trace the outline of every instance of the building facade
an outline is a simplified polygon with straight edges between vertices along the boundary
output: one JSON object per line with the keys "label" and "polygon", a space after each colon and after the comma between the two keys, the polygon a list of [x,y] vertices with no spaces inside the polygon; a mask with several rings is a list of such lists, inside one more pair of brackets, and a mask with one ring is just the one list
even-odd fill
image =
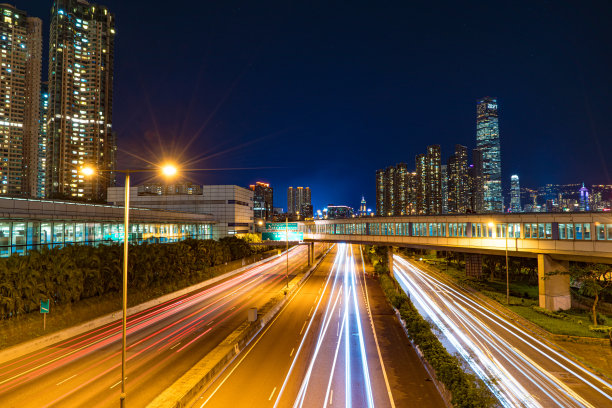
{"label": "building facade", "polygon": [[519,177],[518,175],[511,175],[511,187],[510,208],[510,212],[515,213],[522,212],[520,192],[520,188]]}
{"label": "building facade", "polygon": [[47,142],[47,127],[49,103],[48,82],[44,82],[41,84],[40,97],[40,112],[38,142],[38,163],[37,186],[36,195],[38,198],[42,198],[46,197],[46,178]]}
{"label": "building facade", "polygon": [[[31,250],[38,250],[62,247],[66,245],[94,245],[120,243],[124,241],[123,207],[112,206],[104,204],[90,204],[62,201],[0,197],[0,257],[8,257],[14,254],[24,254]],[[153,243],[175,242],[189,238],[200,239],[212,239],[213,226],[215,222],[212,216],[203,214],[191,214],[158,210],[131,208],[128,236],[129,243],[137,244],[146,242]]]}
{"label": "building facade", "polygon": [[273,189],[269,183],[257,182],[255,184],[249,186],[250,190],[253,191],[253,201],[254,217],[255,219],[266,220],[271,219],[273,212]]}
{"label": "building facade", "polygon": [[[167,193],[168,189],[163,184],[151,183],[130,188],[130,206],[141,208],[160,209],[171,211],[198,214],[210,214],[215,221],[212,234],[213,239],[217,239],[232,235],[253,232],[253,191],[234,185],[203,185],[196,189],[192,187],[178,188],[174,187],[169,190],[177,193]],[[115,205],[124,205],[124,187],[110,187],[108,191],[107,201]]]}
{"label": "building facade", "polygon": [[[47,168],[46,191],[48,197],[84,198],[94,200],[106,200],[107,187],[114,185],[116,145],[112,128],[112,111],[115,22],[114,16],[106,7],[81,0],[55,0],[51,13],[49,48],[49,103],[47,137]],[[84,165],[90,165],[98,170],[94,177],[85,177],[77,171]]]}
{"label": "building facade", "polygon": [[311,191],[309,187],[296,187],[298,188],[289,187],[287,191],[288,214],[298,216],[302,218],[309,218],[313,216],[313,209],[311,201]]}
{"label": "building facade", "polygon": [[384,196],[385,172],[382,168],[376,171],[376,216],[385,216]]}
{"label": "building facade", "polygon": [[466,146],[459,145],[455,145],[455,153],[448,159],[447,166],[448,192],[448,212],[452,214],[457,214],[466,213],[470,208],[469,195],[470,197],[468,174],[468,155]]}
{"label": "building facade", "polygon": [[501,179],[501,164],[500,139],[498,117],[498,106],[496,98],[485,97],[477,100],[477,147],[482,153],[482,172],[484,180],[483,191],[484,197],[484,206],[483,210],[486,212],[503,212],[503,201]]}
{"label": "building facade", "polygon": [[3,147],[0,151],[0,194],[36,196],[38,169],[39,108],[42,59],[42,21],[34,17],[28,17],[26,13],[8,4],[0,4],[0,12],[2,16],[0,23],[0,73],[0,98],[3,102],[0,106],[0,143]]}

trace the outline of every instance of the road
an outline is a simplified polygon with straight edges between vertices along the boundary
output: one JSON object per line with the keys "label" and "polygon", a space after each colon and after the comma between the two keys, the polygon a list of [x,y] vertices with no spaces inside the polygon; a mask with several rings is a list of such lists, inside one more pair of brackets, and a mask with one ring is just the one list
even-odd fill
{"label": "road", "polygon": [[424,270],[416,264],[398,255],[394,255],[394,275],[418,308],[440,330],[443,338],[455,348],[478,376],[488,381],[489,387],[504,407],[612,407],[612,385],[575,362],[569,355],[539,335],[518,324],[501,307],[485,301],[459,287],[439,273]]}
{"label": "road", "polygon": [[[247,318],[247,308],[261,307],[285,285],[286,257],[282,256],[255,267],[217,284],[172,300],[129,317],[126,387],[128,406],[143,407],[176,380],[218,344]],[[108,325],[0,365],[0,407],[100,407],[117,406],[119,400],[121,373],[121,321],[116,321]],[[292,275],[307,264],[307,248],[298,246],[290,251],[290,271]]]}
{"label": "road", "polygon": [[246,349],[210,387],[195,400],[193,407],[303,407],[322,406],[389,407],[393,406],[391,394],[372,329],[363,271],[362,258],[358,247],[339,243],[326,258],[315,272],[294,295],[285,307],[250,348]]}

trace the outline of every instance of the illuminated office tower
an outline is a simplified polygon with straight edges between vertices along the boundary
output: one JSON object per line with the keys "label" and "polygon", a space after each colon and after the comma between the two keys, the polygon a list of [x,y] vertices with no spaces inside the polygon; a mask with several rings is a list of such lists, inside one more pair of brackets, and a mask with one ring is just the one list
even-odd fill
{"label": "illuminated office tower", "polygon": [[46,195],[45,191],[46,173],[47,136],[48,102],[49,102],[48,83],[45,82],[41,84],[40,99],[40,115],[38,141],[38,164],[37,187],[36,196],[43,199]]}
{"label": "illuminated office tower", "polygon": [[468,169],[469,191],[469,212],[482,213],[484,210],[484,187],[483,164],[483,155],[481,150],[477,149],[473,149],[472,153],[473,155],[472,159],[473,163]]}
{"label": "illuminated office tower", "polygon": [[35,196],[38,170],[38,153],[39,114],[42,44],[42,21],[34,17],[28,17],[26,13],[8,4],[0,4],[0,48],[1,52],[0,61],[0,133],[0,194]]}
{"label": "illuminated office tower", "polygon": [[[49,47],[49,103],[47,137],[47,172],[46,189],[48,197],[79,198],[105,201],[107,188],[114,183],[114,175],[116,148],[112,124],[113,72],[115,25],[114,16],[106,7],[89,3],[84,0],[55,0],[51,13]],[[99,170],[93,177],[85,177],[78,172],[83,165],[90,165]]]}
{"label": "illuminated office tower", "polygon": [[510,208],[510,212],[515,213],[521,212],[520,192],[519,175],[511,175],[511,193]]}
{"label": "illuminated office tower", "polygon": [[409,189],[409,173],[406,163],[398,163],[395,168],[395,174],[394,189],[393,215],[406,215],[410,190]]}
{"label": "illuminated office tower", "polygon": [[501,179],[501,167],[500,144],[498,117],[498,106],[496,98],[485,97],[477,101],[477,147],[482,153],[482,170],[484,183],[483,187],[484,199],[484,212],[503,212],[503,203]]}

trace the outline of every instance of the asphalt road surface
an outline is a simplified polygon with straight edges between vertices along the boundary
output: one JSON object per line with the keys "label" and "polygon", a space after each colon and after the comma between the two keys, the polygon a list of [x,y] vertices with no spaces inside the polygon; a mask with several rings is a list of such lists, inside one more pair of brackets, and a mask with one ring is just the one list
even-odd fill
{"label": "asphalt road surface", "polygon": [[[282,256],[216,284],[165,303],[128,317],[128,341],[126,387],[128,407],[143,407],[176,380],[218,344],[247,318],[247,308],[261,307],[285,285],[286,258]],[[121,322],[119,320],[105,326],[0,365],[0,407],[116,407],[119,402],[121,374]],[[297,247],[290,251],[290,273],[294,274],[307,264],[307,248]]]}
{"label": "asphalt road surface", "polygon": [[459,353],[478,376],[488,381],[489,387],[499,400],[503,407],[612,407],[612,385],[604,379],[599,377],[575,361],[565,352],[538,334],[517,323],[503,308],[487,302],[452,283],[440,273],[425,270],[413,262],[396,255],[394,259],[394,275],[415,304],[434,325],[438,327],[443,336]]}

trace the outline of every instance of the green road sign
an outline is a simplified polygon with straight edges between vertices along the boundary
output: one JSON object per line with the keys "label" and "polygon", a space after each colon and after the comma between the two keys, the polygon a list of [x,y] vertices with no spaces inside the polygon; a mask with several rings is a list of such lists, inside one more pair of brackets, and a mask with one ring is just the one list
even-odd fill
{"label": "green road sign", "polygon": [[281,231],[284,232],[287,228],[290,232],[293,231],[297,231],[298,229],[298,224],[297,222],[293,222],[289,223],[280,222],[278,223],[266,223],[266,228],[265,228],[267,232],[277,231]]}
{"label": "green road sign", "polygon": [[49,299],[45,300],[41,300],[40,312],[43,313],[49,313],[49,309],[50,301]]}
{"label": "green road sign", "polygon": [[[275,241],[287,241],[287,236],[286,231],[274,231],[270,232],[262,232],[262,240],[264,241],[268,240]],[[289,231],[288,236],[288,241],[303,241],[303,232]]]}

